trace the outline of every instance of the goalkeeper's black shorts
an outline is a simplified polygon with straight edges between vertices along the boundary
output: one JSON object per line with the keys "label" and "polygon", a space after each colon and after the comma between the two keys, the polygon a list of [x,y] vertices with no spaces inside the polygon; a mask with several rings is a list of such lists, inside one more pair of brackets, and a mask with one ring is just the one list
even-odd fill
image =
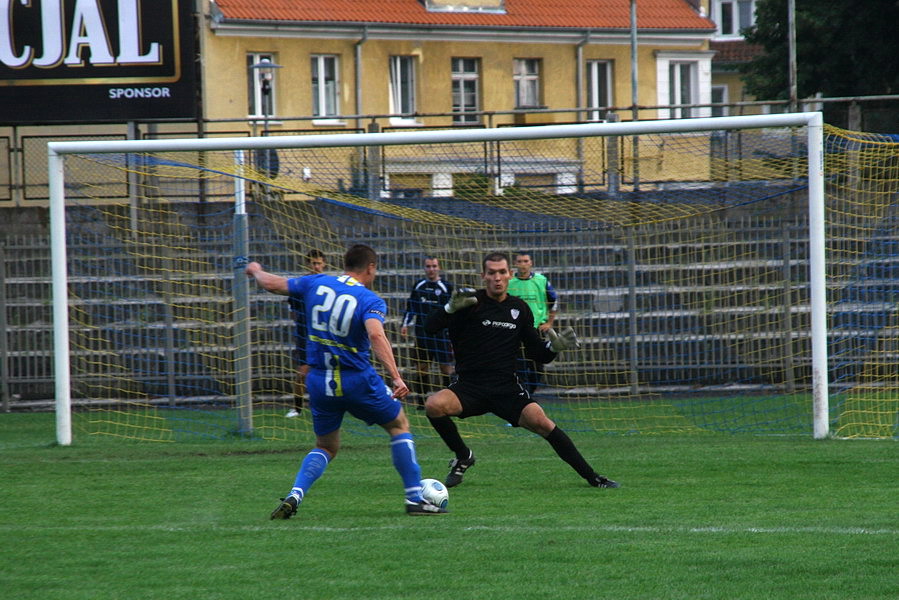
{"label": "goalkeeper's black shorts", "polygon": [[458,380],[450,385],[449,389],[458,397],[462,406],[462,412],[457,416],[461,419],[491,413],[507,421],[513,426],[518,426],[521,413],[525,407],[533,401],[527,391],[521,384],[516,375],[500,379],[495,377],[482,377],[460,374]]}

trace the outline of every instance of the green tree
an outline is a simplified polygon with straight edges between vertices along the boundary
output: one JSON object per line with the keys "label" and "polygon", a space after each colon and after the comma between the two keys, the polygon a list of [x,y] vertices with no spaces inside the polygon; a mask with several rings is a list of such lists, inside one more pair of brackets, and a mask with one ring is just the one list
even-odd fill
{"label": "green tree", "polygon": [[[899,0],[866,0],[861,2],[842,0],[796,0],[795,26],[796,34],[797,92],[800,98],[811,96],[818,92],[830,97],[899,93]],[[759,99],[785,99],[789,97],[788,50],[788,0],[758,0],[755,25],[744,33],[747,42],[761,45],[765,52],[741,68],[747,91]]]}

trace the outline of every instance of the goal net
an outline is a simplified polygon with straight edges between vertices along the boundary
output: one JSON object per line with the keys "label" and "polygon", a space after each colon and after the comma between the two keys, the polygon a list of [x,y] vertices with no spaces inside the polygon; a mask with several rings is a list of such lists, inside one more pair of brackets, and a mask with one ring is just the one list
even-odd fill
{"label": "goal net", "polygon": [[[558,293],[557,327],[573,326],[583,345],[558,356],[538,379],[524,360],[520,376],[537,384],[534,395],[553,419],[569,430],[607,433],[740,432],[878,437],[896,437],[899,390],[896,261],[899,142],[888,137],[837,130],[814,124],[817,114],[658,122],[362,134],[303,135],[256,138],[50,144],[59,437],[62,444],[71,442],[70,432],[159,441],[240,436],[287,440],[308,438],[312,429],[308,410],[286,419],[297,393],[296,319],[286,299],[250,286],[242,270],[249,259],[285,276],[301,276],[313,248],[324,253],[327,272],[339,273],[344,252],[351,243],[367,243],[381,255],[375,290],[390,307],[386,326],[406,381],[419,398],[443,385],[436,364],[423,378],[412,361],[415,336],[400,334],[407,300],[428,256],[438,258],[445,278],[457,286],[480,286],[481,259],[489,251],[527,252]],[[465,436],[508,436],[517,431],[493,416],[459,422]],[[406,407],[417,436],[435,435],[412,400]],[[364,435],[371,429],[347,419],[346,430]]]}

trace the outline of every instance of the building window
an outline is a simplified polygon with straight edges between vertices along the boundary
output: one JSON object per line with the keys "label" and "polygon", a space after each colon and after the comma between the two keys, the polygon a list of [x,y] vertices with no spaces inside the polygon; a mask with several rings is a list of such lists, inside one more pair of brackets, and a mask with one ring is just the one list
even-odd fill
{"label": "building window", "polygon": [[755,0],[713,0],[712,20],[717,24],[719,37],[742,37],[742,30],[754,25]]}
{"label": "building window", "polygon": [[480,110],[479,99],[479,78],[480,68],[479,59],[473,58],[452,58],[452,108],[454,124],[471,124],[480,122],[480,115],[476,113]]}
{"label": "building window", "polygon": [[601,110],[613,105],[611,94],[611,61],[591,60],[587,62],[586,76],[587,92],[587,108],[591,109],[587,118],[591,121],[597,121],[605,118],[605,111]]}
{"label": "building window", "polygon": [[312,55],[311,60],[313,107],[313,116],[319,118],[333,118],[339,115],[339,99],[338,56],[330,55]]}
{"label": "building window", "polygon": [[514,59],[513,68],[513,78],[515,89],[515,104],[516,108],[533,108],[541,106],[540,89],[540,59]]}
{"label": "building window", "polygon": [[[669,65],[669,93],[668,104],[672,105],[685,104],[692,104],[696,102],[696,78],[695,73],[697,64],[693,62],[679,62],[671,61]],[[689,118],[693,116],[694,109],[690,107],[671,108],[671,118]]]}
{"label": "building window", "polygon": [[[265,81],[266,76],[261,69],[250,67],[263,61],[275,62],[273,53],[248,53],[246,58],[247,66],[248,98],[248,116],[253,117],[272,117],[275,113],[275,87],[273,78]],[[269,75],[274,78],[274,73]]]}
{"label": "building window", "polygon": [[[681,105],[686,104],[707,105],[711,103],[711,62],[714,51],[656,51],[656,73],[657,105]],[[711,109],[707,106],[687,107],[680,108],[660,108],[657,112],[659,119],[675,118],[706,117],[711,116]]]}
{"label": "building window", "polygon": [[[390,56],[390,110],[392,114],[411,115],[416,112],[416,99],[415,56]],[[407,117],[403,120],[407,120],[411,117]]]}
{"label": "building window", "polygon": [[[721,103],[728,103],[728,90],[727,86],[721,85],[716,85],[711,87],[711,102],[716,104]],[[711,110],[711,116],[715,117],[722,116],[727,116],[729,113],[729,107],[725,106],[713,106]]]}

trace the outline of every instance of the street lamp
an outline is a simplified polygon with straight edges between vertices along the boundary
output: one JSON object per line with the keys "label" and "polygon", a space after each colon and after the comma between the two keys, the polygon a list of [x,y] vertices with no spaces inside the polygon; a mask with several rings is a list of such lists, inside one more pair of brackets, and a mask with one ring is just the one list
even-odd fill
{"label": "street lamp", "polygon": [[[283,67],[267,57],[263,57],[248,68],[258,72],[258,77],[261,84],[261,111],[263,118],[263,136],[268,136],[268,125],[269,119],[272,113],[272,84],[275,70]],[[271,157],[274,153],[274,149],[262,149],[258,166],[260,170],[270,176],[277,175],[272,172],[272,168],[277,164],[277,157]]]}

